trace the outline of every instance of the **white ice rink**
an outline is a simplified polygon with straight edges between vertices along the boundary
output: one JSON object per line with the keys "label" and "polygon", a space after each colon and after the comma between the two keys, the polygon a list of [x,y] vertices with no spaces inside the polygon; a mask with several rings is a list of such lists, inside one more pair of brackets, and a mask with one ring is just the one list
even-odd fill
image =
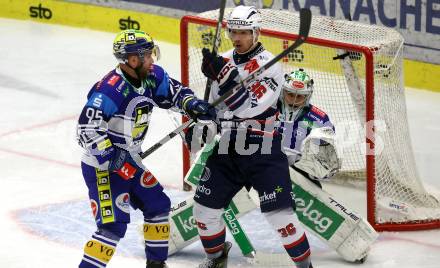
{"label": "white ice rink", "polygon": [[[75,140],[75,128],[76,120],[85,102],[86,94],[91,86],[117,64],[111,53],[113,34],[74,28],[4,19],[0,19],[0,183],[3,203],[0,207],[0,267],[25,268],[77,267],[82,255],[82,246],[94,229],[94,224],[88,202],[87,191],[79,167],[81,151]],[[361,267],[365,268],[382,267],[387,268],[440,267],[440,230],[409,232],[384,232],[372,247],[369,257],[363,265],[346,263],[315,238],[310,236],[314,267]],[[437,139],[440,135],[440,94],[421,90],[407,89],[407,104],[411,135],[419,172],[425,183],[440,188],[440,144]],[[175,201],[181,201],[186,194],[178,191],[181,186],[181,174],[180,141],[176,138],[144,161],[162,183]],[[126,239],[122,242],[108,267],[145,267],[140,236],[136,229],[141,213],[136,211],[132,216],[135,223],[130,226]],[[256,212],[241,221],[247,230],[252,229],[251,239],[257,240],[257,249],[278,251],[279,247],[265,224],[254,219],[260,214]],[[165,112],[157,111],[153,115],[149,134],[143,148],[147,148],[175,127]],[[170,268],[195,267],[204,256],[200,244],[196,243],[168,260]],[[172,76],[180,80],[179,50],[176,45],[160,42],[163,58],[158,64],[162,65]],[[249,267],[234,245],[230,267]]]}

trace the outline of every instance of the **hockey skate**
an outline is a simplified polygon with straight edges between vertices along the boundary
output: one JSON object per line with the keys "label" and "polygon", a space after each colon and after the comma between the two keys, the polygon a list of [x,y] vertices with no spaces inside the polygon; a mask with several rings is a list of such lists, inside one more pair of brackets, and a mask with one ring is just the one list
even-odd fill
{"label": "hockey skate", "polygon": [[164,261],[157,261],[151,260],[147,260],[146,267],[147,268],[168,268],[168,267]]}
{"label": "hockey skate", "polygon": [[203,263],[198,266],[198,268],[227,268],[228,253],[230,250],[232,246],[232,243],[227,241],[224,244],[224,248],[221,256],[213,259],[206,259]]}

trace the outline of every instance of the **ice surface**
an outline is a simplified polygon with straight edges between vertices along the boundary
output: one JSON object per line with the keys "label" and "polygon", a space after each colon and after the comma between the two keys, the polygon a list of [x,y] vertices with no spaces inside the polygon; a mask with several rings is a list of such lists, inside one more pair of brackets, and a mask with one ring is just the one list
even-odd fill
{"label": "ice surface", "polygon": [[[1,57],[0,72],[0,112],[0,165],[2,173],[0,179],[4,205],[0,206],[0,267],[48,267],[76,267],[81,259],[83,243],[87,240],[94,227],[88,203],[87,192],[79,167],[80,149],[74,138],[76,119],[85,102],[86,94],[92,85],[117,64],[111,53],[113,34],[81,29],[5,19],[0,19],[0,53]],[[346,263],[313,236],[309,237],[312,247],[314,267],[356,267],[373,268],[440,267],[440,230],[401,233],[393,232],[382,233],[379,239],[373,246],[366,262],[361,265]],[[439,176],[440,144],[437,140],[440,135],[440,127],[437,122],[440,117],[440,94],[420,90],[406,89],[411,137],[420,174],[425,183],[440,188]],[[177,190],[181,187],[181,164],[180,141],[176,138],[148,158],[145,163],[165,186],[167,191],[176,202],[189,195]],[[139,229],[140,212],[133,212],[129,230],[108,267],[145,267]],[[264,219],[257,210],[240,220],[258,249],[267,252],[282,252],[281,248]],[[158,140],[175,127],[166,112],[158,110],[153,115],[151,126],[144,149]],[[196,267],[203,257],[201,245],[197,242],[170,258],[169,267]],[[159,63],[174,77],[179,79],[179,50],[176,45],[160,42],[163,58]],[[230,267],[249,267],[236,246],[232,250]],[[352,191],[353,201],[363,198]]]}

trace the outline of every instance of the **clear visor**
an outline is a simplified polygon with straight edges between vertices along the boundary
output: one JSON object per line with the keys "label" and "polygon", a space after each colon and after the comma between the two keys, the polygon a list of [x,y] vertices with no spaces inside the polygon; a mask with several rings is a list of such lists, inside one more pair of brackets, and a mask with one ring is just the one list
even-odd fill
{"label": "clear visor", "polygon": [[140,51],[139,50],[139,55],[150,56],[155,60],[153,61],[159,61],[161,57],[160,49],[158,45],[154,45],[153,49],[147,49]]}

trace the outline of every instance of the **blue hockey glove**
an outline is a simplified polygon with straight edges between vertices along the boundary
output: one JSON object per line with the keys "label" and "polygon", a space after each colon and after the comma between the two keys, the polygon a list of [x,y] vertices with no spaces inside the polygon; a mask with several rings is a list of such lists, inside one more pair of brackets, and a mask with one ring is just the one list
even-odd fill
{"label": "blue hockey glove", "polygon": [[206,47],[202,49],[203,58],[202,65],[201,69],[204,75],[209,78],[218,82],[220,90],[219,94],[222,95],[229,89],[237,85],[240,81],[239,74],[236,66],[228,62],[222,57],[214,53],[210,52]]}
{"label": "blue hockey glove", "polygon": [[215,108],[211,106],[208,102],[199,99],[193,96],[189,96],[184,99],[183,104],[183,108],[186,112],[194,121],[198,122],[203,123],[203,121],[215,121],[216,119],[216,112]]}
{"label": "blue hockey glove", "polygon": [[108,169],[109,171],[118,173],[123,179],[127,180],[133,177],[137,170],[135,166],[135,162],[128,151],[121,149],[115,148],[115,153],[114,153],[112,158],[109,160],[109,164]]}

